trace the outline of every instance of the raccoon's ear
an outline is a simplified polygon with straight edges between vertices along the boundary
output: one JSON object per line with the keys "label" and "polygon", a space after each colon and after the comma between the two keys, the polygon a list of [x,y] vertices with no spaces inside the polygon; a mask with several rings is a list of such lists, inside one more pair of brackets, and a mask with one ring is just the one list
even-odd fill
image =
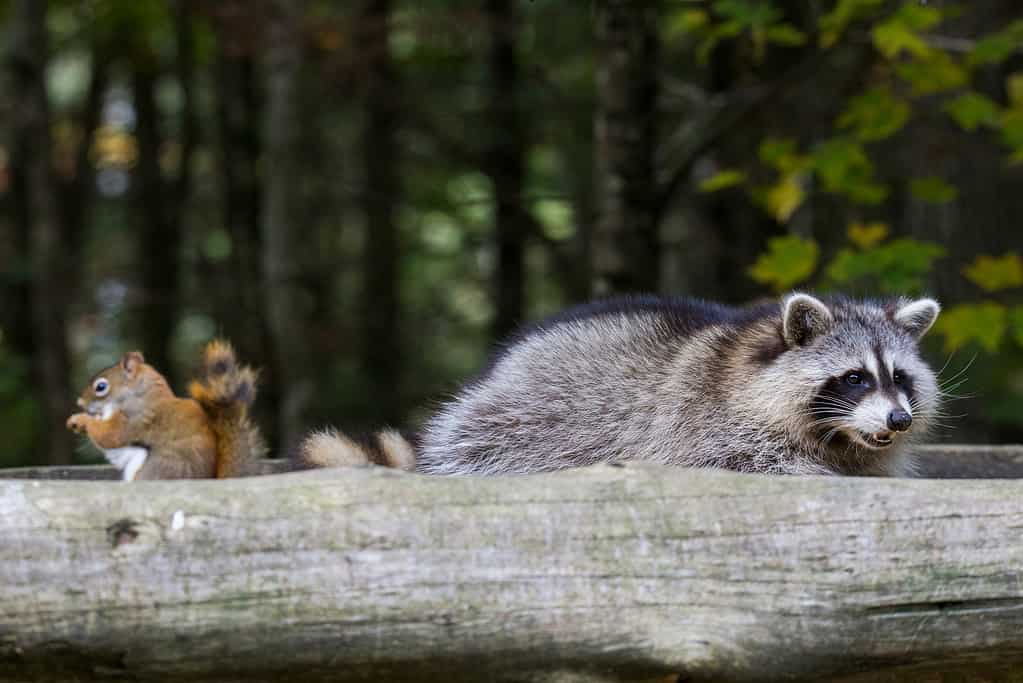
{"label": "raccoon's ear", "polygon": [[923,298],[903,305],[894,312],[893,317],[894,322],[918,340],[929,330],[936,320],[941,309],[939,303],[933,299]]}
{"label": "raccoon's ear", "polygon": [[824,303],[812,296],[801,293],[794,293],[785,298],[782,303],[783,336],[789,347],[805,346],[830,329],[834,319],[832,313]]}

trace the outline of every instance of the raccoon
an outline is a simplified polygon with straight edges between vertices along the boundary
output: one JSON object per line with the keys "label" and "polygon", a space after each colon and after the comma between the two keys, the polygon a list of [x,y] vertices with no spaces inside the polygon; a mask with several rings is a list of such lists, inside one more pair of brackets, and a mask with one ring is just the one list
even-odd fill
{"label": "raccoon", "polygon": [[485,370],[430,419],[413,444],[391,432],[381,434],[370,449],[339,435],[319,434],[306,441],[301,458],[308,467],[373,461],[437,475],[497,475],[541,472],[634,458],[677,466],[713,467],[745,472],[782,474],[909,475],[913,469],[904,447],[925,434],[938,412],[940,393],[935,374],[920,357],[917,343],[938,317],[940,306],[934,299],[867,301],[793,293],[779,301],[740,309],[689,299],[648,296],[605,301],[576,308],[522,331],[500,349]]}

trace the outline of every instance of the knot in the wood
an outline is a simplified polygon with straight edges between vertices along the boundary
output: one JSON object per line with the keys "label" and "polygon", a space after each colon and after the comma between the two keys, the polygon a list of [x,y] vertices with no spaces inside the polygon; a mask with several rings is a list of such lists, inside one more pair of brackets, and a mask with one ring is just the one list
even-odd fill
{"label": "knot in the wood", "polygon": [[112,547],[116,548],[122,545],[133,542],[137,538],[139,534],[137,530],[139,523],[131,519],[125,518],[117,521],[110,525],[106,529],[107,535]]}

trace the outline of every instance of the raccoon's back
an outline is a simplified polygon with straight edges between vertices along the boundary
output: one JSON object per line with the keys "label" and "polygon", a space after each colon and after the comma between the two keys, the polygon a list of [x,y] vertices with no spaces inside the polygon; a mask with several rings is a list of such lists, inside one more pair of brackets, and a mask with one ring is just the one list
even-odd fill
{"label": "raccoon's back", "polygon": [[686,437],[680,422],[680,402],[698,401],[701,377],[678,377],[679,358],[706,366],[702,359],[714,354],[704,332],[733,324],[742,313],[717,305],[687,300],[649,297],[599,303],[571,310],[522,332],[498,354],[484,374],[468,385],[428,423],[421,436],[416,470],[434,474],[491,474],[539,472],[622,458],[637,458],[670,463],[678,456],[680,440]]}

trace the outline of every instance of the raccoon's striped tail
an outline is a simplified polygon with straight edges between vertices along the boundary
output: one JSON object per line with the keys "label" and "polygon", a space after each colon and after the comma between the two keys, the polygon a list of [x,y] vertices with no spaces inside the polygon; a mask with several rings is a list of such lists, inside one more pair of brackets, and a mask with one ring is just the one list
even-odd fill
{"label": "raccoon's striped tail", "polygon": [[294,459],[294,463],[297,469],[307,469],[331,467],[360,466],[374,464],[409,471],[415,470],[415,450],[409,439],[393,429],[385,429],[363,438],[353,438],[338,431],[330,429],[316,432],[307,437],[301,445]]}
{"label": "raccoon's striped tail", "polygon": [[189,395],[201,404],[207,415],[216,439],[216,478],[225,478],[246,474],[257,459],[264,455],[266,448],[259,430],[249,417],[249,408],[255,398],[256,390],[257,372],[251,368],[238,363],[234,350],[228,342],[214,339],[204,349],[202,373],[199,378],[192,381],[189,387]]}

